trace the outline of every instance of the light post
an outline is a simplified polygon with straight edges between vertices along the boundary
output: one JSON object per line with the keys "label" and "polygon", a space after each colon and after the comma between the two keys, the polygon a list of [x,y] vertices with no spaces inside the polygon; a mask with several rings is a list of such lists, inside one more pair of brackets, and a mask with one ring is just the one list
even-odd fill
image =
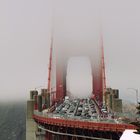
{"label": "light post", "polygon": [[138,106],[138,89],[132,88],[128,88],[126,89],[135,91],[136,95],[136,102]]}

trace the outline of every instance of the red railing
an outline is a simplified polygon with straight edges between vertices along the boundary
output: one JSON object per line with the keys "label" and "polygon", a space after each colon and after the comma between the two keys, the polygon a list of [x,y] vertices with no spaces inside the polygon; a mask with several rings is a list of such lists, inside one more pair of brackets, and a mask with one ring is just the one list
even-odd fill
{"label": "red railing", "polygon": [[117,124],[113,123],[97,122],[86,121],[72,120],[67,119],[55,118],[48,118],[40,116],[34,115],[33,116],[34,120],[39,123],[49,124],[59,126],[70,127],[77,128],[88,129],[92,130],[107,131],[118,132],[122,132],[126,129],[136,129],[136,126],[128,124]]}

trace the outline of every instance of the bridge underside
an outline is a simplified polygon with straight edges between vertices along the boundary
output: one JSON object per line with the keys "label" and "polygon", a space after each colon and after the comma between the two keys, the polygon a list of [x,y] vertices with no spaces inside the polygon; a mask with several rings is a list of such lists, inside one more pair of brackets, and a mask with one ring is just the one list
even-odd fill
{"label": "bridge underside", "polygon": [[33,117],[38,124],[39,125],[39,129],[45,131],[46,133],[46,140],[57,140],[61,139],[72,140],[77,140],[98,139],[108,139],[119,140],[120,137],[125,129],[136,129],[135,126],[126,124],[117,124],[105,123],[87,122],[82,121],[66,120],[62,119],[46,118],[41,117],[34,115]]}
{"label": "bridge underside", "polygon": [[[94,130],[79,129],[73,128],[75,129],[68,127],[58,127],[54,126],[50,125],[52,126],[43,126],[47,128],[46,131],[46,140],[63,140],[61,139],[68,140],[89,140],[87,139],[102,140],[100,139],[104,140],[107,139],[105,140],[111,139],[115,140],[119,140],[119,139],[122,134],[120,131],[120,133],[115,132],[103,131],[96,131],[98,130],[92,131]],[[56,133],[57,132],[59,133]]]}

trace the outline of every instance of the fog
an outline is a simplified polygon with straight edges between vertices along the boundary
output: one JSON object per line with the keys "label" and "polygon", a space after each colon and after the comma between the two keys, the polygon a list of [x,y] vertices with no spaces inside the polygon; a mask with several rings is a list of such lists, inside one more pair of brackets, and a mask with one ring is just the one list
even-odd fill
{"label": "fog", "polygon": [[91,97],[92,91],[93,91],[92,88],[92,78],[91,63],[88,57],[83,57],[83,56],[81,57],[74,57],[70,58],[68,62],[67,73],[67,86],[68,96],[71,98],[84,98]]}
{"label": "fog", "polygon": [[[139,88],[139,81],[140,61],[139,63],[140,53],[140,15],[139,17],[140,9],[139,10],[140,0],[105,0],[107,1],[99,0],[61,0],[57,1],[45,0],[38,1],[38,0],[5,0],[0,2],[0,62],[1,66],[0,79],[0,90],[1,100],[26,99],[28,96],[28,91],[35,88],[47,86],[48,66],[50,41],[53,26],[54,42],[59,46],[65,40],[66,43],[69,38],[70,42],[71,42],[70,46],[76,46],[72,43],[82,42],[82,47],[88,48],[87,43],[88,42],[90,46],[94,41],[94,35],[98,35],[93,30],[101,30],[96,26],[102,27],[102,32],[104,40],[106,70],[107,86],[120,89],[121,97],[127,100],[135,101],[135,92],[126,90],[129,88]],[[63,26],[65,30],[60,30],[62,26]],[[65,28],[69,25],[72,28]],[[60,33],[62,38],[58,37]],[[77,36],[80,40],[76,40]],[[81,43],[80,45],[75,45],[81,47]],[[57,16],[61,14],[61,17]],[[70,35],[68,39],[68,34]],[[75,40],[70,40],[74,38]]]}
{"label": "fog", "polygon": [[[93,5],[93,1],[88,0],[90,1],[87,2],[84,0],[83,1],[79,0],[75,1],[73,0],[69,1],[62,0],[58,1],[54,1],[53,13],[52,18],[52,25],[53,33],[52,31],[53,41],[53,49],[55,49],[56,57],[55,59],[57,64],[61,66],[58,67],[64,67],[61,65],[67,65],[67,60],[71,58],[72,57],[81,56],[85,56],[89,57],[91,65],[92,68],[95,76],[96,82],[97,83],[99,83],[98,86],[98,90],[100,89],[100,85],[99,87],[100,82],[100,69],[101,63],[100,65],[101,59],[101,25],[100,20],[99,5]],[[72,63],[70,64],[71,70],[73,66],[74,68],[70,72],[68,69],[67,73],[69,76],[67,77],[68,89],[71,95],[75,97],[89,97],[93,91],[91,89],[92,82],[91,73],[89,77],[86,73],[81,73],[83,69],[83,67],[87,67],[87,69],[91,69],[85,64],[82,64],[82,60],[81,58],[81,62],[79,58],[79,61],[73,59],[73,64],[75,60],[76,64],[72,65]],[[56,82],[53,82],[53,83],[51,87],[55,87]],[[52,78],[52,82],[55,79],[53,78]],[[76,71],[80,71],[77,74]],[[63,71],[62,68],[61,71]],[[56,73],[55,70],[54,73]],[[71,74],[68,73],[71,72]],[[83,79],[80,78],[83,77]],[[66,67],[68,66],[63,66]]]}

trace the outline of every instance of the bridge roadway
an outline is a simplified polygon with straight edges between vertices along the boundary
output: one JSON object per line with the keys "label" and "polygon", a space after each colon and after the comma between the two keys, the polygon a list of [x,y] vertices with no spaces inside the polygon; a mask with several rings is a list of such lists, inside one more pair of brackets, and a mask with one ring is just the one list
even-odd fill
{"label": "bridge roadway", "polygon": [[[132,125],[128,124],[123,124],[118,122],[114,119],[107,117],[105,119],[99,111],[96,105],[93,100],[89,99],[75,99],[73,100],[65,99],[63,103],[59,104],[56,105],[55,110],[51,113],[46,113],[45,111],[40,113],[36,111],[34,113],[33,117],[35,121],[41,125],[53,125],[67,127],[76,128],[93,130],[106,131],[118,132],[122,132],[126,129],[136,129],[136,127]],[[102,109],[104,113],[106,113],[106,109]]]}
{"label": "bridge roadway", "polygon": [[54,117],[59,118],[68,118],[82,120],[80,119],[85,120],[89,120],[98,121],[100,120],[100,116],[99,112],[94,103],[95,102],[91,102],[93,101],[91,100],[87,98],[88,99],[75,99],[73,100],[65,99],[64,102],[58,105],[57,106],[55,110],[54,112],[53,110]]}

